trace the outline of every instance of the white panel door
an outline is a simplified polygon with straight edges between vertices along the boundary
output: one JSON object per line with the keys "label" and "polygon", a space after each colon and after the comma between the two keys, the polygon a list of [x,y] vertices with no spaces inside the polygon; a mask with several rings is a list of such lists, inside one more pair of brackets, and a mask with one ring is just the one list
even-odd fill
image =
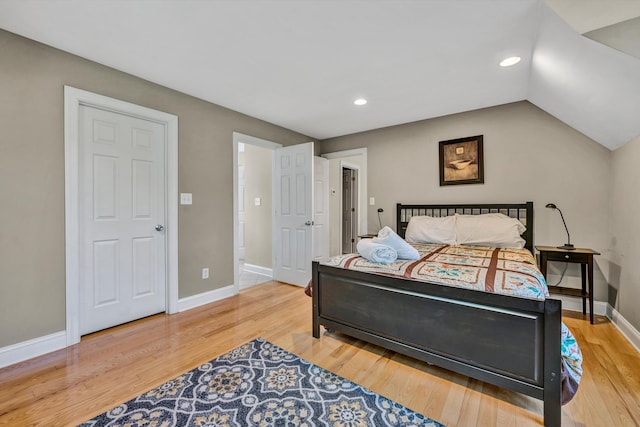
{"label": "white panel door", "polygon": [[245,164],[239,164],[238,167],[238,235],[239,243],[238,241],[239,259],[244,261],[246,253],[246,235],[245,224],[246,220],[245,205],[246,202],[245,197]]}
{"label": "white panel door", "polygon": [[160,124],[91,107],[80,106],[79,178],[80,258],[80,334],[86,334],[161,312],[166,310],[165,248],[165,128]]}
{"label": "white panel door", "polygon": [[321,157],[314,157],[314,174],[313,213],[313,234],[312,238],[313,244],[313,249],[312,256],[313,260],[327,259],[330,253],[329,244],[329,160]]}
{"label": "white panel door", "polygon": [[274,157],[274,180],[273,184],[274,212],[274,230],[275,250],[273,274],[276,280],[305,287],[311,276],[311,263],[313,252],[312,242],[313,238],[312,228],[313,220],[313,142],[275,149]]}

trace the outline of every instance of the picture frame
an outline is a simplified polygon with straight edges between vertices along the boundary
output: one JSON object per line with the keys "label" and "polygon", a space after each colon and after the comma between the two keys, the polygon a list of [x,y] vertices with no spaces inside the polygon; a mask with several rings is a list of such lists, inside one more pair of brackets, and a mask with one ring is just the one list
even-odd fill
{"label": "picture frame", "polygon": [[449,140],[439,142],[439,160],[440,186],[450,185],[471,184],[484,184],[483,135],[477,135],[468,137]]}

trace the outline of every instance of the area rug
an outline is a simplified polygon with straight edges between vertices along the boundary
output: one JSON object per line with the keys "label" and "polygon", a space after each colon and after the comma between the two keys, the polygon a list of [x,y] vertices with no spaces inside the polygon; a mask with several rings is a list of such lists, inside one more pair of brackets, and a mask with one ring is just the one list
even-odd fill
{"label": "area rug", "polygon": [[82,427],[108,426],[154,426],[159,427],[182,426],[232,427],[241,426],[279,427],[300,426],[360,427],[369,426],[421,426],[444,427],[443,425],[326,370],[312,364],[259,337],[166,383],[81,424]]}

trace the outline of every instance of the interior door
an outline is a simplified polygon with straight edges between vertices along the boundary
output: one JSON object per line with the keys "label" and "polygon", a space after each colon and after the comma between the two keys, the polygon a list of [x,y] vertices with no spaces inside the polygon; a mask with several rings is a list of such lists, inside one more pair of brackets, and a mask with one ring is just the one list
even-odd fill
{"label": "interior door", "polygon": [[84,335],[166,310],[165,237],[164,229],[165,215],[165,128],[161,124],[92,107],[80,106],[79,156],[80,280],[80,333]]}
{"label": "interior door", "polygon": [[357,213],[356,209],[358,201],[357,196],[356,175],[357,171],[343,166],[342,171],[342,253],[352,253],[356,251],[357,223]]}
{"label": "interior door", "polygon": [[314,180],[313,227],[313,252],[312,256],[313,260],[327,259],[330,253],[329,240],[329,161],[321,157],[314,157]]}
{"label": "interior door", "polygon": [[245,223],[246,219],[245,208],[245,164],[238,164],[238,235],[239,243],[238,241],[239,259],[244,261],[246,252],[246,236]]}
{"label": "interior door", "polygon": [[358,182],[359,176],[359,170],[351,169],[351,177],[350,182],[351,188],[350,192],[351,198],[351,225],[352,247],[352,252],[356,252],[356,247],[358,232],[358,218],[359,214],[358,210],[359,204]]}
{"label": "interior door", "polygon": [[311,262],[313,254],[313,173],[314,169],[313,142],[302,144],[279,148],[274,151],[274,170],[273,191],[274,213],[274,264],[273,273],[276,280],[305,287],[311,277]]}

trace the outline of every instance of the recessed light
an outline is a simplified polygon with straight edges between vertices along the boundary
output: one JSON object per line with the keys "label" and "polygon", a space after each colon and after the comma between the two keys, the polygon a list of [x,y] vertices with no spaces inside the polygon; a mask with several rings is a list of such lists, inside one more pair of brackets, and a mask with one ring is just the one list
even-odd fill
{"label": "recessed light", "polygon": [[360,106],[367,104],[367,100],[363,98],[359,98],[354,101],[354,104]]}
{"label": "recessed light", "polygon": [[517,56],[513,56],[505,59],[500,62],[499,65],[503,67],[506,67],[514,65],[520,62],[521,58]]}

